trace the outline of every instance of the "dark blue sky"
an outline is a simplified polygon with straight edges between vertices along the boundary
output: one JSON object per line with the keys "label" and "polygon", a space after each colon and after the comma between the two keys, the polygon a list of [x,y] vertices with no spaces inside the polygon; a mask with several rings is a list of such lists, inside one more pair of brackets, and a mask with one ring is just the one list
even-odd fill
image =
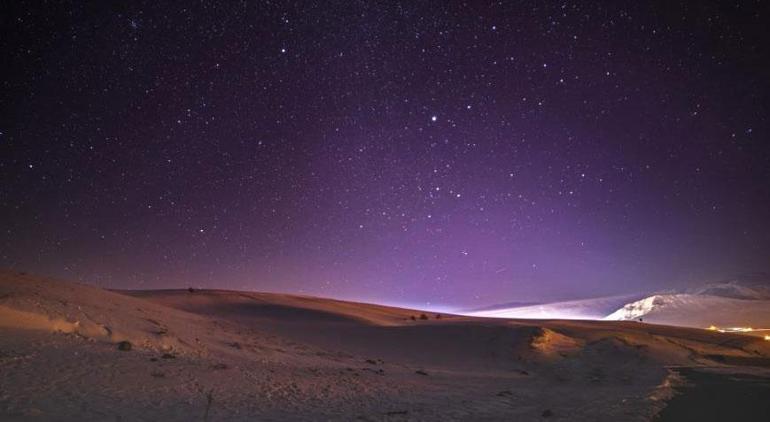
{"label": "dark blue sky", "polygon": [[136,1],[126,5],[14,2],[0,6],[3,71],[0,113],[0,266],[120,288],[193,286],[294,292],[391,303],[442,306],[471,306],[508,301],[546,300],[654,290],[768,269],[770,261],[770,191],[768,7],[760,2],[356,2],[197,2],[188,6]]}

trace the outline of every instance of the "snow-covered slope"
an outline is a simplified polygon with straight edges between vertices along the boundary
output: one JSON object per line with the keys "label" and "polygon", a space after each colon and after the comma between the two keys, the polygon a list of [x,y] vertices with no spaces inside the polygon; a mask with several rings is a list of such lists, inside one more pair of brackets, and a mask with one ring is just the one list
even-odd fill
{"label": "snow-covered slope", "polygon": [[608,313],[631,300],[638,298],[638,296],[615,296],[549,303],[521,306],[506,307],[464,312],[463,314],[471,316],[503,318],[542,319],[601,319]]}
{"label": "snow-covered slope", "polygon": [[677,295],[653,295],[634,302],[629,303],[603,318],[606,320],[633,320],[641,318],[647,315],[653,311],[665,305],[669,302],[670,298]]}
{"label": "snow-covered slope", "polygon": [[[627,304],[604,318],[608,320],[635,320],[642,318],[644,322],[690,327],[705,328],[713,326],[721,328],[736,327],[751,327],[755,329],[761,329],[770,328],[770,300],[751,300],[701,294],[666,294],[655,295]],[[757,331],[757,334],[770,334],[770,332]]]}
{"label": "snow-covered slope", "polygon": [[[710,283],[690,288],[681,292],[656,294],[628,303],[606,316],[604,320],[635,320],[642,319],[647,322],[671,325],[705,328],[710,327],[724,328],[737,327],[750,327],[758,329],[770,328],[770,276],[763,273],[757,273],[737,277],[733,279]],[[758,331],[757,334],[770,334],[770,332]]]}

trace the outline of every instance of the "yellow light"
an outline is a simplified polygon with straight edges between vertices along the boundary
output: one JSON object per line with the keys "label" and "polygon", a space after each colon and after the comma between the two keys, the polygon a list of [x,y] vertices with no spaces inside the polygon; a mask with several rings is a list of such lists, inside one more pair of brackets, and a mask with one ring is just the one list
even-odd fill
{"label": "yellow light", "polygon": [[708,327],[708,330],[715,331],[718,329],[716,326],[712,325]]}
{"label": "yellow light", "polygon": [[764,338],[764,340],[769,341],[770,341],[770,335],[765,335]]}

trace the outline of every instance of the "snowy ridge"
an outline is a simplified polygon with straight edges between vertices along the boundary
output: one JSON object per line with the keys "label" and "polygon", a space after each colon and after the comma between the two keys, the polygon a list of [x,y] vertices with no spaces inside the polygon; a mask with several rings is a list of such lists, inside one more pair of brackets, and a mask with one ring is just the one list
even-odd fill
{"label": "snowy ridge", "polygon": [[720,327],[752,327],[756,329],[770,328],[770,300],[754,299],[750,300],[703,294],[664,294],[650,296],[641,300],[629,303],[608,315],[603,319],[616,321],[625,320],[637,320],[641,318],[647,323],[671,325],[697,328]]}
{"label": "snowy ridge", "polygon": [[642,317],[648,314],[657,308],[666,304],[666,297],[671,295],[654,295],[625,305],[619,309],[603,318],[605,320],[634,320]]}
{"label": "snowy ridge", "polygon": [[739,323],[746,326],[770,323],[770,279],[766,273],[755,273],[728,280],[705,284],[679,292],[654,294],[639,300],[628,303],[603,318],[605,320],[636,320],[644,317],[646,321],[689,326],[707,326],[721,322]]}
{"label": "snowy ridge", "polygon": [[744,284],[739,281],[727,281],[729,282],[714,283],[708,284],[702,287],[689,290],[690,293],[698,295],[706,295],[737,299],[750,300],[763,300],[770,299],[770,287],[766,285],[760,284],[748,285]]}

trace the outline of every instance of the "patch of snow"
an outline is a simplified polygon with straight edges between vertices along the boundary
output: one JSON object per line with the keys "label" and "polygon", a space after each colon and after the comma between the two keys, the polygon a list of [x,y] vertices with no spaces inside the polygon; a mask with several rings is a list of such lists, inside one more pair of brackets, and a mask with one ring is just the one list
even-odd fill
{"label": "patch of snow", "polygon": [[665,304],[664,296],[658,295],[653,295],[632,303],[626,304],[621,308],[603,318],[605,320],[635,320],[648,314],[658,307]]}

